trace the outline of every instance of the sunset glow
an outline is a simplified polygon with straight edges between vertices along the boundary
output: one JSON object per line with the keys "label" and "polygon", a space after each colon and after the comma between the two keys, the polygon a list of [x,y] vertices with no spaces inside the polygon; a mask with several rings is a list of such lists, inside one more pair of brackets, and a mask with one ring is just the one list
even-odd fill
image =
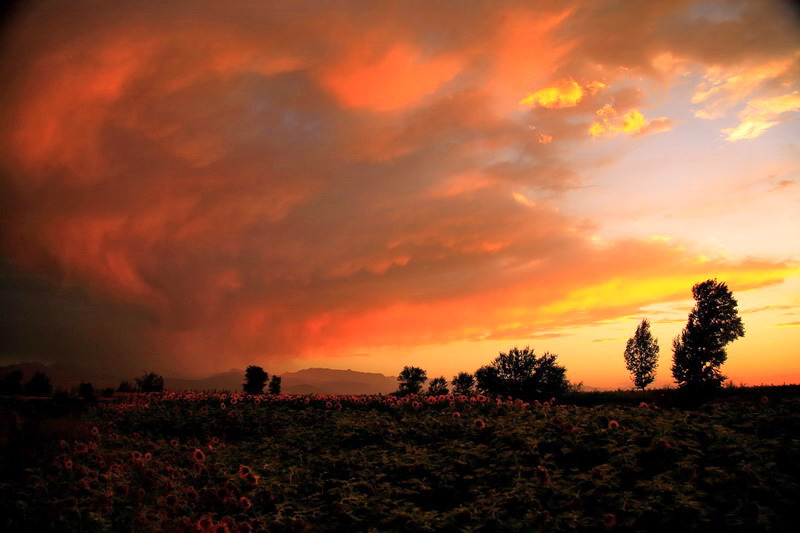
{"label": "sunset glow", "polygon": [[86,2],[40,1],[11,11],[0,48],[0,221],[2,319],[0,363],[65,361],[120,373],[152,368],[164,374],[195,377],[257,363],[274,374],[315,366],[394,374],[414,363],[435,376],[475,370],[515,344],[558,354],[570,380],[598,387],[632,386],[622,358],[625,344],[643,318],[649,319],[662,351],[655,385],[668,385],[672,339],[680,333],[692,306],[691,285],[713,277],[728,284],[737,300],[747,334],[732,344],[723,372],[738,384],[800,382],[800,45],[798,14],[788,2],[642,1],[622,10],[607,2],[496,2],[254,3],[238,6],[215,2]]}

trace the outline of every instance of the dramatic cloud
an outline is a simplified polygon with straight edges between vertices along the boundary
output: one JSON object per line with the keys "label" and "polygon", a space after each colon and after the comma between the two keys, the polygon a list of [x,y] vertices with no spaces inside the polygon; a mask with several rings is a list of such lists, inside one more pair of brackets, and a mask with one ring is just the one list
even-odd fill
{"label": "dramatic cloud", "polygon": [[[1,50],[0,185],[2,332],[1,356],[7,359],[63,360],[136,371],[153,364],[164,372],[203,373],[261,361],[284,361],[313,352],[488,339],[543,338],[540,329],[591,324],[634,313],[647,305],[683,298],[693,282],[722,275],[739,291],[772,285],[797,274],[788,251],[765,258],[701,259],[707,250],[687,233],[670,242],[631,238],[599,244],[594,213],[569,214],[562,211],[564,196],[589,191],[594,170],[615,164],[639,143],[679,133],[681,122],[670,114],[691,108],[704,119],[739,115],[740,125],[725,131],[729,140],[757,137],[798,109],[798,45],[778,4],[738,3],[726,13],[717,2],[646,1],[621,9],[614,2],[418,2],[253,4],[235,7],[215,2],[50,2],[21,7],[7,24]],[[697,89],[677,104],[664,96],[680,83]]]}

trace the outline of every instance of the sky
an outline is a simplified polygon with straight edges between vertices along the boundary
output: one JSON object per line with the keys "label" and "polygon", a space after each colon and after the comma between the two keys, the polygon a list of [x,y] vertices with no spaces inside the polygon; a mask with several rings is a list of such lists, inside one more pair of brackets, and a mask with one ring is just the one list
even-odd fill
{"label": "sky", "polygon": [[274,374],[313,366],[397,374],[406,365],[422,366],[430,377],[477,369],[514,345],[557,354],[571,381],[599,387],[632,387],[623,359],[625,342],[646,317],[661,347],[656,386],[671,385],[671,347],[693,305],[691,286],[712,277],[728,284],[738,303],[747,334],[730,345],[723,371],[734,383],[800,383],[800,13],[788,2],[757,0],[336,2],[70,1],[20,2],[5,12],[0,43],[0,362],[68,362],[103,370],[194,377],[257,363]]}

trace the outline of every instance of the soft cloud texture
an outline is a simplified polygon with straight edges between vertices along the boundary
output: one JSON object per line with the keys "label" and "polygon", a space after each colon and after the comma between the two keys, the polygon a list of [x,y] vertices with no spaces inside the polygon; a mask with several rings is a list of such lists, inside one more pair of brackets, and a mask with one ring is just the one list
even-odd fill
{"label": "soft cloud texture", "polygon": [[113,3],[43,2],[18,10],[8,25],[0,58],[2,89],[0,205],[4,262],[0,270],[4,310],[2,355],[11,358],[67,360],[134,370],[153,363],[170,372],[208,372],[254,362],[301,357],[310,350],[409,345],[536,334],[537,328],[587,324],[629,314],[649,304],[677,298],[694,282],[721,272],[740,290],[777,283],[794,272],[790,260],[699,260],[700,247],[629,239],[598,248],[591,240],[596,221],[566,216],[558,208],[563,193],[583,187],[587,163],[574,156],[597,136],[667,132],[676,123],[649,110],[650,98],[690,71],[703,78],[692,100],[704,118],[720,116],[744,102],[740,138],[762,133],[782,113],[795,109],[797,46],[778,5],[742,2],[730,19],[717,17],[716,3],[640,2],[621,9],[614,2],[417,2],[252,4],[235,8],[215,2]]}

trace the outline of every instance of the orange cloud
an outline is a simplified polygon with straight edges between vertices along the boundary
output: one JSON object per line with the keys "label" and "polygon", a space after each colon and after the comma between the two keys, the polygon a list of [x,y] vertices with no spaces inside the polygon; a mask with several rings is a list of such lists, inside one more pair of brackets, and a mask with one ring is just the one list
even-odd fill
{"label": "orange cloud", "polygon": [[695,112],[696,117],[707,119],[715,119],[724,116],[728,109],[736,105],[766,83],[790,75],[795,58],[782,58],[771,61],[753,65],[739,66],[727,69],[719,66],[713,66],[706,71],[703,82],[699,84],[691,100],[693,104],[703,104],[703,107]]}
{"label": "orange cloud", "polygon": [[601,90],[608,87],[608,85],[599,81],[590,82],[582,86],[572,79],[567,79],[558,81],[552,85],[527,94],[519,103],[520,106],[527,107],[540,107],[557,109],[575,107],[584,97],[587,93],[592,96],[596,94]]}
{"label": "orange cloud", "polygon": [[346,107],[363,108],[376,111],[389,111],[404,108],[435,92],[443,83],[452,79],[462,68],[462,61],[456,56],[445,54],[427,58],[418,48],[406,43],[397,43],[380,55],[354,53],[354,57],[330,68],[323,78],[323,83]]}
{"label": "orange cloud", "polygon": [[670,120],[663,117],[649,122],[643,116],[637,109],[633,109],[624,114],[620,115],[616,109],[610,104],[605,105],[595,113],[602,118],[592,123],[589,128],[590,135],[594,137],[609,136],[618,133],[625,133],[631,135],[642,135],[662,131],[668,131],[673,126]]}
{"label": "orange cloud", "polygon": [[[568,215],[566,191],[589,189],[594,169],[618,160],[586,136],[641,135],[671,128],[668,118],[646,119],[681,69],[701,69],[708,85],[699,89],[695,104],[711,116],[716,102],[752,103],[740,122],[780,122],[795,107],[794,50],[782,18],[755,8],[734,24],[750,37],[729,30],[733,22],[708,22],[701,33],[691,10],[675,2],[643,2],[621,11],[591,1],[555,8],[544,3],[461,3],[457,10],[436,2],[421,2],[406,10],[379,2],[367,9],[360,3],[252,3],[235,12],[217,3],[166,2],[155,11],[124,0],[108,5],[79,1],[25,7],[8,23],[0,63],[4,112],[0,118],[0,215],[0,292],[4,293],[2,355],[110,365],[157,365],[166,372],[210,372],[245,364],[300,357],[315,350],[490,338],[505,339],[613,319],[647,304],[684,296],[690,284],[719,273],[745,288],[794,275],[782,261],[696,260],[707,249],[689,253],[666,242],[590,238],[602,232],[590,213]],[[588,120],[600,93],[611,103]],[[747,71],[756,84],[736,82],[736,74]]]}
{"label": "orange cloud", "polygon": [[546,87],[527,95],[518,103],[522,106],[530,107],[539,106],[547,108],[561,108],[574,107],[583,98],[584,92],[580,85],[573,80],[563,80],[550,87]]}

